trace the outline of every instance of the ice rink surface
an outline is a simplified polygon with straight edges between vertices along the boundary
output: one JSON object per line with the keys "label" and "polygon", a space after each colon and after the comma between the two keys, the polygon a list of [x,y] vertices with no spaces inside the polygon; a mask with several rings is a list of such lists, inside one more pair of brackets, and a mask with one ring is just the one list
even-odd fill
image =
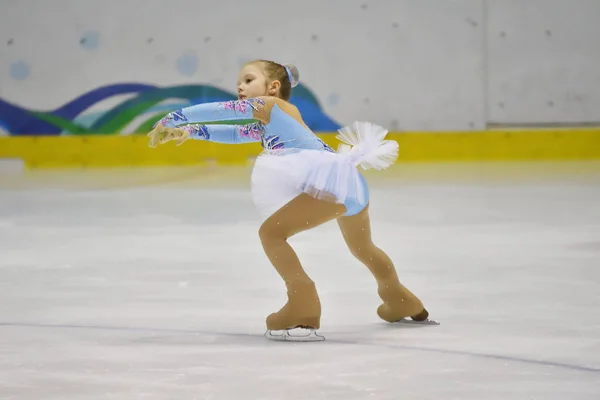
{"label": "ice rink surface", "polygon": [[262,252],[257,234],[260,221],[250,201],[247,170],[169,169],[35,172],[3,175],[0,179],[0,400],[77,399],[235,399],[288,400],[421,399],[504,400],[513,399],[568,400],[600,399],[600,165],[596,163],[549,164],[396,166],[392,171],[367,175],[372,191],[371,212],[375,242],[393,257],[402,282],[420,297],[440,326],[414,327],[391,325],[379,320],[375,311],[380,302],[370,272],[350,256],[334,221],[290,240],[320,291],[323,310],[321,333],[328,339],[323,343],[273,343],[264,338],[265,317],[285,304],[285,286]]}

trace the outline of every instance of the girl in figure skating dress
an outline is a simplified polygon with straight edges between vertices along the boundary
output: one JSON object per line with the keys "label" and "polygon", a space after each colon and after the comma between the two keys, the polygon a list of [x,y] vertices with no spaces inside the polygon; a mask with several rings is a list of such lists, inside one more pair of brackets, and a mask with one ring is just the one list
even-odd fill
{"label": "girl in figure skating dress", "polygon": [[[195,105],[169,113],[157,123],[149,134],[151,147],[174,140],[178,145],[189,139],[235,144],[261,141],[264,150],[256,160],[251,179],[253,200],[258,209],[266,218],[258,232],[265,253],[286,284],[288,300],[284,307],[266,318],[267,336],[271,339],[295,340],[288,330],[300,327],[310,329],[310,334],[301,340],[323,340],[315,331],[320,327],[321,305],[315,285],[303,268],[296,254],[286,239],[335,219],[352,254],[372,271],[378,285],[378,293],[383,302],[377,310],[379,317],[388,322],[408,321],[428,323],[428,313],[419,299],[400,283],[394,265],[388,256],[372,242],[369,212],[369,193],[367,184],[357,167],[384,169],[396,161],[398,149],[397,141],[383,140],[388,130],[367,122],[357,122],[340,130],[338,137],[343,143],[336,152],[319,138],[306,126],[298,109],[288,101],[299,77],[297,68],[265,60],[257,60],[247,64],[241,69],[238,79],[238,100]],[[251,119],[257,122],[238,126],[234,121]],[[283,335],[274,335],[271,331],[284,331]]]}

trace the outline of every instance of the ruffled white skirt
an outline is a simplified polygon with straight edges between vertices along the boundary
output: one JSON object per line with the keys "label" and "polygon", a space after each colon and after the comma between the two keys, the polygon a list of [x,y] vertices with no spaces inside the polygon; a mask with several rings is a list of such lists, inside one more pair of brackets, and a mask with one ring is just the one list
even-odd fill
{"label": "ruffled white skirt", "polygon": [[398,154],[398,142],[383,140],[388,130],[367,122],[356,122],[352,126],[341,129],[337,138],[344,142],[336,153],[322,150],[302,149],[288,149],[266,150],[257,157],[251,179],[253,200],[259,212],[265,219],[300,194],[305,193],[319,199],[324,199],[346,205],[348,215],[356,214],[368,204],[368,191],[365,181],[357,167],[383,169],[395,162]]}

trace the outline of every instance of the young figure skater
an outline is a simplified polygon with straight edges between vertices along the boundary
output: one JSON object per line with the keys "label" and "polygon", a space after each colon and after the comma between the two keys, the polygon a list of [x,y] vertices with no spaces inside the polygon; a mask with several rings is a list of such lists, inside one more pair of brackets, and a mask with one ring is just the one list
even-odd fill
{"label": "young figure skater", "polygon": [[[292,65],[282,65],[268,60],[257,60],[247,64],[241,69],[238,79],[238,100],[195,105],[169,113],[157,123],[149,134],[151,147],[171,141],[179,145],[189,139],[204,140],[222,143],[238,143],[261,142],[265,150],[258,156],[252,174],[252,193],[255,204],[266,218],[259,230],[259,236],[266,255],[286,284],[288,300],[284,307],[266,318],[267,338],[277,340],[299,340],[303,341],[324,340],[315,331],[320,328],[321,306],[315,284],[304,270],[296,254],[287,241],[290,237],[336,219],[350,252],[370,270],[377,282],[379,295],[383,302],[377,310],[379,317],[388,322],[405,322],[438,323],[428,320],[428,313],[419,299],[400,283],[394,265],[388,256],[372,242],[368,209],[369,193],[366,182],[356,167],[383,169],[396,161],[398,149],[397,141],[384,140],[387,130],[366,122],[356,123],[339,131],[338,139],[344,142],[336,152],[313,133],[305,124],[297,108],[288,102],[292,90],[299,82],[298,70]],[[289,334],[293,328],[303,328],[311,330],[307,336],[300,337]],[[235,121],[250,119],[257,121],[246,125],[237,125]],[[274,335],[271,331],[284,331],[282,335]]]}

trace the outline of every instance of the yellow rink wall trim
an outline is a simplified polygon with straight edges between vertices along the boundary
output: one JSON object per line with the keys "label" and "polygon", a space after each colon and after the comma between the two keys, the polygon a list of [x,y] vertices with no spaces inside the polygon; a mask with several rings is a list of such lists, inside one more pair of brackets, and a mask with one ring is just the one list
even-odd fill
{"label": "yellow rink wall trim", "polygon": [[[153,149],[148,148],[146,135],[86,135],[82,136],[48,136],[0,137],[0,158],[14,158],[23,160],[27,168],[102,167],[188,165],[210,162],[226,165],[246,164],[262,151],[260,144],[230,145],[191,140],[180,146],[169,143]],[[505,161],[544,160],[579,160],[600,159],[600,128],[587,129],[496,130],[460,132],[405,132],[388,134],[387,139],[398,141],[400,146],[399,162]],[[339,143],[334,134],[318,134],[324,141],[336,148]]]}

